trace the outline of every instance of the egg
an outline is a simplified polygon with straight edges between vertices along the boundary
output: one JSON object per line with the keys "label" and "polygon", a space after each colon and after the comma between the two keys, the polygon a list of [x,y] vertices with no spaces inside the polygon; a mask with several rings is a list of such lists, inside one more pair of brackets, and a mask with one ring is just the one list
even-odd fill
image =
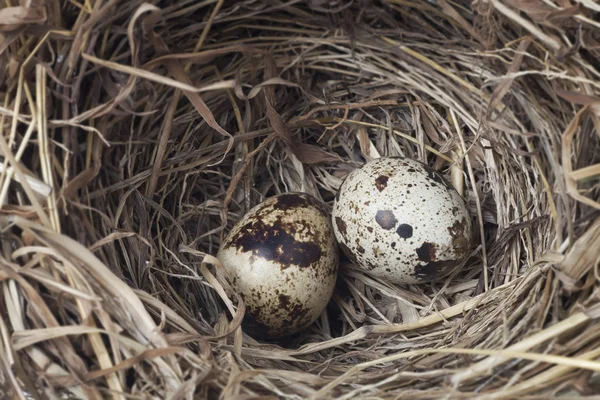
{"label": "egg", "polygon": [[266,338],[279,338],[299,332],[313,323],[319,316],[331,298],[337,277],[339,254],[328,211],[323,203],[312,196],[304,193],[286,193],[269,198],[253,208],[232,228],[220,247],[217,257],[223,265],[232,288],[241,295],[246,306],[246,313],[242,324],[244,331],[255,337]]}
{"label": "egg", "polygon": [[355,265],[373,276],[393,283],[408,284],[430,282],[446,276],[464,265],[468,257],[472,241],[472,229],[470,215],[464,200],[442,175],[427,165],[412,159],[397,157],[383,157],[368,162],[348,174],[337,192],[332,211],[334,233],[344,253]]}

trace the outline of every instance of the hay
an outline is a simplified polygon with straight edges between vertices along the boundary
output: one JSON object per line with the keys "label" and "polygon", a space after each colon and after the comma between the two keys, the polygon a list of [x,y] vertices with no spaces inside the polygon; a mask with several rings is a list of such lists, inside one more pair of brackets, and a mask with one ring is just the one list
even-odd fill
{"label": "hay", "polygon": [[[3,398],[219,398],[457,398],[541,398],[599,393],[600,347],[598,292],[600,245],[600,9],[594,1],[370,1],[163,2],[121,1],[21,2],[2,0],[0,12],[0,128],[2,227],[0,326],[1,393]],[[478,239],[466,268],[441,283],[399,287],[364,275],[344,260],[337,290],[324,315],[302,335],[275,343],[257,342],[239,329],[245,307],[223,278],[214,256],[225,233],[249,208],[272,194],[305,190],[329,203],[345,175],[364,161],[382,155],[401,155],[422,160],[444,173],[469,200]]]}

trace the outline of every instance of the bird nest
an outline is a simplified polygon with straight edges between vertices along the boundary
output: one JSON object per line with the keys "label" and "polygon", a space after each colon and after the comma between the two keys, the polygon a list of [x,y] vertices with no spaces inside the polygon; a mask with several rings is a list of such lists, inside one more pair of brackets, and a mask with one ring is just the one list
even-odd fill
{"label": "bird nest", "polygon": [[[23,1],[3,0],[0,12],[0,188],[2,233],[0,315],[0,390],[3,398],[225,399],[276,398],[501,399],[597,393],[600,350],[599,307],[600,207],[600,7],[590,0],[472,1],[239,1]],[[466,266],[441,282],[398,286],[362,272],[342,256],[335,294],[318,320],[299,335],[277,340],[258,340],[243,332],[244,302],[231,289],[215,256],[223,238],[246,211],[266,198],[283,192],[306,192],[331,205],[344,176],[365,162],[381,156],[402,156],[422,161],[446,176],[468,201],[476,240]]]}

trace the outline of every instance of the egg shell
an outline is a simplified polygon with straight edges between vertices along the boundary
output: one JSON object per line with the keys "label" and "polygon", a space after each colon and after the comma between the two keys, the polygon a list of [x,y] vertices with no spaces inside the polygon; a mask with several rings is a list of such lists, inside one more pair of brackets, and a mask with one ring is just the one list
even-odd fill
{"label": "egg shell", "polygon": [[338,191],[332,210],[334,232],[341,248],[353,263],[373,276],[395,283],[413,284],[433,281],[446,276],[464,265],[469,254],[472,238],[472,228],[469,212],[463,199],[441,174],[425,164],[411,159],[399,157],[382,157],[366,163],[348,174]]}
{"label": "egg shell", "polygon": [[217,255],[224,267],[229,281],[235,291],[241,295],[247,308],[242,328],[254,337],[276,338],[287,336],[303,330],[316,320],[328,303],[333,293],[338,271],[338,249],[327,209],[324,204],[312,196],[304,193],[286,193],[269,198],[253,208],[234,226],[224,241]]}

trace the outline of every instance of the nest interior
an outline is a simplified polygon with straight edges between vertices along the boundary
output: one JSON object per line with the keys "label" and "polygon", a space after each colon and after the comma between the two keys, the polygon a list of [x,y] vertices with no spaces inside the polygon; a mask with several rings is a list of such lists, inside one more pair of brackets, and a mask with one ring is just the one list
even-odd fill
{"label": "nest interior", "polygon": [[[0,392],[10,398],[272,398],[504,398],[597,393],[600,350],[598,294],[600,230],[600,6],[585,0],[477,1],[212,1],[2,1],[0,12],[0,194],[2,233],[0,315]],[[466,266],[442,282],[419,285],[394,285],[362,273],[343,257],[335,293],[322,316],[303,333],[281,341],[258,341],[242,332],[243,302],[232,291],[214,257],[226,232],[252,207],[271,195],[294,191],[308,192],[330,205],[345,175],[366,161],[382,156],[405,156],[425,162],[449,178],[469,202],[476,239]]]}

